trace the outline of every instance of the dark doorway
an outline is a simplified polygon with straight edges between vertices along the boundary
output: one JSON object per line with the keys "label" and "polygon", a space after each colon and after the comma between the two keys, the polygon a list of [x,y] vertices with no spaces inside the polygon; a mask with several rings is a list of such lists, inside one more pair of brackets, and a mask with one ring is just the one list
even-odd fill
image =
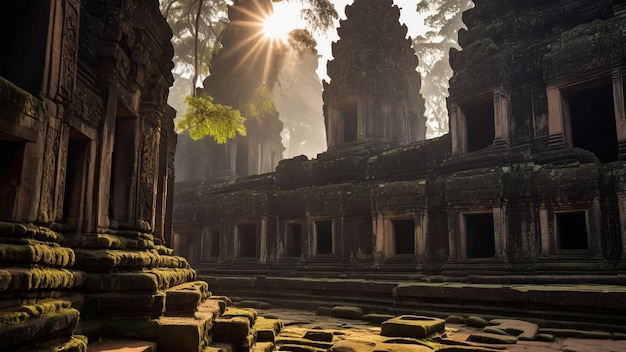
{"label": "dark doorway", "polygon": [[302,253],[301,224],[286,224],[285,249],[285,257],[300,257]]}
{"label": "dark doorway", "polygon": [[255,258],[257,255],[257,247],[256,224],[240,224],[242,225],[237,225],[237,229],[239,238],[239,257],[246,258]]}
{"label": "dark doorway", "polygon": [[414,219],[405,219],[403,220],[398,220],[392,221],[393,225],[394,241],[395,255],[409,254],[414,254],[415,250],[414,231]]}
{"label": "dark doorway", "polygon": [[573,146],[590,151],[596,155],[602,163],[618,161],[618,148],[612,85],[607,84],[589,89],[577,91],[568,95],[570,120]]}
{"label": "dark doorway", "polygon": [[467,258],[489,258],[495,256],[495,245],[494,230],[493,213],[482,213],[480,214],[464,214],[465,221]]}
{"label": "dark doorway", "polygon": [[316,254],[332,254],[333,252],[332,224],[332,221],[315,221],[316,233]]}
{"label": "dark doorway", "polygon": [[587,224],[586,221],[586,216],[584,211],[579,211],[577,212],[570,212],[556,213],[557,231],[557,236],[558,249],[563,250],[588,250]]}
{"label": "dark doorway", "polygon": [[24,142],[1,139],[3,135],[0,135],[0,164],[3,167],[0,167],[0,220],[14,220],[14,214],[22,178],[22,171],[25,146]]}
{"label": "dark doorway", "polygon": [[82,212],[84,208],[84,190],[87,168],[87,163],[89,147],[89,140],[82,134],[71,127],[67,152],[67,160],[63,209],[63,217],[66,223],[71,226],[74,230],[81,230],[77,227],[81,224]]}
{"label": "dark doorway", "polygon": [[131,220],[130,210],[133,206],[129,204],[131,201],[131,182],[134,170],[135,155],[137,134],[137,128],[138,119],[131,116],[129,117],[117,117],[115,125],[115,136],[112,160],[110,187],[110,194],[109,217],[113,220],[126,223]]}
{"label": "dark doorway", "polygon": [[356,104],[352,104],[341,111],[343,119],[343,137],[344,143],[356,141],[358,134],[358,109]]}
{"label": "dark doorway", "polygon": [[220,250],[220,232],[216,230],[210,230],[205,232],[204,236],[203,255],[203,260],[208,261],[214,260],[219,258]]}
{"label": "dark doorway", "polygon": [[486,102],[463,109],[465,120],[467,143],[467,152],[471,152],[483,149],[493,144],[495,136],[494,109],[493,101],[491,100],[486,101]]}

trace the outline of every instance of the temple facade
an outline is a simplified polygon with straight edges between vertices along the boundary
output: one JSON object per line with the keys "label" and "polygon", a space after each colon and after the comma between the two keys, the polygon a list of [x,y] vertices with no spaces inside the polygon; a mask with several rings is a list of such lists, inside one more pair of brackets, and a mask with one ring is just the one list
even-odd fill
{"label": "temple facade", "polygon": [[[177,249],[189,257],[205,274],[217,277],[226,273],[302,276],[428,278],[435,276],[494,281],[535,280],[567,274],[570,278],[596,275],[592,281],[621,282],[626,252],[624,194],[624,83],[624,5],[614,1],[577,0],[513,3],[475,0],[475,7],[463,15],[468,29],[458,33],[462,51],[453,51],[450,61],[455,73],[451,81],[449,102],[450,134],[422,142],[423,102],[415,96],[420,83],[409,73],[416,65],[397,19],[397,9],[388,2],[359,0],[345,9],[348,17],[339,28],[341,39],[333,45],[335,59],[328,64],[332,81],[324,86],[324,108],[329,150],[312,160],[300,157],[282,161],[273,173],[222,184],[180,183],[175,208],[175,231],[181,245]],[[364,50],[371,44],[380,50]],[[375,8],[377,21],[370,20]]]}

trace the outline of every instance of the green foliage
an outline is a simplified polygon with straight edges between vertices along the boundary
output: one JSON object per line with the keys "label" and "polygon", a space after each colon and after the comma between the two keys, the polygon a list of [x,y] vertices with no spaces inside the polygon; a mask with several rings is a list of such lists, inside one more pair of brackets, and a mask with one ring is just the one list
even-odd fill
{"label": "green foliage", "polygon": [[298,29],[292,30],[289,34],[288,41],[290,48],[295,52],[301,57],[307,53],[318,54],[316,49],[317,43],[309,31],[304,29]]}
{"label": "green foliage", "polygon": [[198,140],[208,136],[213,137],[216,142],[223,145],[227,140],[235,138],[237,133],[242,136],[246,136],[246,129],[244,125],[245,118],[241,116],[240,112],[232,107],[219,104],[214,104],[212,97],[196,97],[188,96],[185,100],[188,105],[187,109],[176,124],[176,131],[179,132],[187,130],[192,140]]}
{"label": "green foliage", "polygon": [[250,100],[245,106],[245,113],[247,117],[257,121],[258,122],[262,122],[262,118],[267,114],[275,111],[274,101],[272,94],[266,84],[261,84],[255,91],[253,95]]}

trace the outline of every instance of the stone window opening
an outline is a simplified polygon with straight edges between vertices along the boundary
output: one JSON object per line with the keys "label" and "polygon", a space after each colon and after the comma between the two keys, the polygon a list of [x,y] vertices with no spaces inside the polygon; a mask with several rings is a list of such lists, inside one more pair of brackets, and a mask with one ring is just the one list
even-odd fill
{"label": "stone window opening", "polygon": [[565,118],[569,121],[569,137],[572,146],[587,150],[593,153],[599,158],[602,163],[612,162],[618,160],[618,147],[612,86],[609,81],[603,84],[575,90],[565,94],[567,106]]}
{"label": "stone window opening", "polygon": [[353,142],[358,139],[358,107],[356,103],[347,105],[340,110],[341,118],[343,125],[343,139],[344,143]]}
{"label": "stone window opening", "polygon": [[467,152],[472,152],[483,149],[492,145],[495,137],[494,114],[494,108],[492,100],[489,100],[482,103],[468,107],[463,110],[465,116],[466,136],[466,140]]}
{"label": "stone window opening", "polygon": [[85,182],[87,171],[88,154],[90,141],[85,135],[70,127],[69,139],[67,151],[67,160],[65,180],[65,189],[63,207],[63,220],[76,231],[80,231],[83,216],[85,187]]}
{"label": "stone window opening", "polygon": [[26,143],[16,139],[0,133],[0,149],[3,153],[0,153],[0,165],[3,165],[0,169],[0,200],[0,220],[14,220],[18,201],[22,177],[22,172],[24,160],[24,155]]}
{"label": "stone window opening", "polygon": [[488,94],[465,100],[462,102],[455,102],[451,103],[450,115],[450,123],[452,138],[452,151],[454,155],[458,155],[478,151],[493,145],[507,144],[509,139],[509,130],[510,98],[504,88],[499,88],[492,91]]}
{"label": "stone window opening", "polygon": [[299,223],[287,223],[285,229],[285,257],[301,257],[302,253],[302,225]]}
{"label": "stone window opening", "polygon": [[204,230],[202,237],[202,258],[204,262],[216,261],[220,256],[220,246],[221,244],[220,231],[216,229],[209,229]]}
{"label": "stone window opening", "polygon": [[549,122],[549,142],[551,146],[559,147],[564,145],[584,149],[594,153],[602,163],[611,162],[626,158],[626,112],[624,108],[624,89],[622,73],[619,69],[614,71],[603,78],[583,79],[573,82],[558,83],[547,87]]}
{"label": "stone window opening", "polygon": [[394,253],[396,255],[410,255],[415,254],[415,223],[414,219],[401,219],[397,220],[392,220]]}
{"label": "stone window opening", "polygon": [[239,258],[257,258],[257,228],[256,224],[240,224],[236,226],[236,228],[238,255]]}
{"label": "stone window opening", "polygon": [[315,254],[322,255],[329,254],[333,254],[333,241],[332,220],[324,220],[322,221],[315,221]]}
{"label": "stone window opening", "polygon": [[558,250],[582,250],[586,251],[589,249],[586,213],[585,211],[573,211],[569,212],[561,212],[555,213],[556,237]]}
{"label": "stone window opening", "polygon": [[464,234],[463,238],[465,255],[464,257],[469,259],[474,258],[489,258],[494,257],[496,253],[495,240],[495,234],[493,212],[487,212],[483,213],[471,213],[462,215],[464,228]]}

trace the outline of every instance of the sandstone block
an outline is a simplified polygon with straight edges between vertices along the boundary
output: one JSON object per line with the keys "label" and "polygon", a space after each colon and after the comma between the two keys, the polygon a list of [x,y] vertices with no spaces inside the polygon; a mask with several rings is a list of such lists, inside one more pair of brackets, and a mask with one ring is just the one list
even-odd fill
{"label": "sandstone block", "polygon": [[378,314],[374,313],[372,314],[366,314],[361,317],[361,320],[368,322],[375,323],[379,324],[390,319],[394,318],[394,316],[393,315],[383,314]]}
{"label": "sandstone block", "polygon": [[288,337],[278,336],[276,340],[276,345],[280,346],[287,345],[296,345],[305,346],[322,349],[327,349],[332,348],[333,344],[329,342],[315,341],[303,338],[293,337]]}
{"label": "sandstone block", "polygon": [[328,351],[333,352],[373,352],[377,343],[365,341],[342,340],[333,344],[333,347]]}
{"label": "sandstone block", "polygon": [[485,333],[476,333],[470,335],[467,339],[467,341],[482,343],[489,344],[517,344],[517,338],[513,336],[495,334]]}
{"label": "sandstone block", "polygon": [[479,328],[483,328],[488,325],[488,321],[486,319],[479,317],[475,316],[471,316],[467,318],[467,322],[466,322],[468,326]]}
{"label": "sandstone block", "polygon": [[513,336],[517,336],[521,340],[535,340],[539,332],[539,328],[537,324],[532,323],[520,320],[508,319],[493,319],[488,323],[492,324],[491,328],[496,328],[500,330],[504,331],[508,334]]}
{"label": "sandstone block", "polygon": [[208,298],[209,294],[207,283],[202,281],[195,281],[182,284],[171,288],[165,291],[166,297],[166,304],[165,311],[166,315],[193,315],[200,303]]}
{"label": "sandstone block", "polygon": [[222,317],[215,319],[212,331],[213,337],[216,342],[230,342],[238,344],[245,340],[250,333],[250,322],[248,318],[239,316],[233,317]]}
{"label": "sandstone block", "polygon": [[330,307],[318,307],[316,310],[316,315],[323,316],[331,316],[332,312],[332,308]]}
{"label": "sandstone block", "polygon": [[381,328],[381,335],[391,337],[401,337],[424,338],[433,334],[443,332],[445,329],[445,321],[441,319],[429,317],[408,315],[402,315],[382,323]]}
{"label": "sandstone block", "polygon": [[182,317],[163,317],[159,319],[160,324],[158,342],[159,351],[166,352],[196,352],[201,350],[210,345],[210,331],[213,325],[213,317],[208,317],[201,319]]}
{"label": "sandstone block", "polygon": [[334,306],[331,311],[331,316],[336,318],[357,320],[363,316],[363,311],[360,307],[346,306]]}
{"label": "sandstone block", "polygon": [[77,310],[70,308],[63,308],[53,312],[45,314],[37,315],[32,319],[28,319],[20,323],[5,326],[0,329],[0,350],[11,350],[21,345],[35,341],[43,341],[61,336],[70,336],[78,325],[79,313]]}
{"label": "sandstone block", "polygon": [[228,307],[224,313],[223,312],[222,317],[226,318],[237,317],[244,317],[248,319],[250,323],[250,327],[254,325],[257,319],[257,312],[252,309],[244,308],[240,308]]}
{"label": "sandstone block", "polygon": [[140,352],[157,352],[157,343],[149,341],[144,341],[117,339],[102,339],[94,341],[89,344],[89,352],[121,352],[125,351]]}
{"label": "sandstone block", "polygon": [[317,341],[328,342],[332,342],[334,337],[334,335],[332,331],[324,330],[307,330],[304,335],[303,337],[310,340]]}
{"label": "sandstone block", "polygon": [[271,342],[257,342],[250,350],[250,352],[271,352],[273,351],[275,347],[273,343]]}

